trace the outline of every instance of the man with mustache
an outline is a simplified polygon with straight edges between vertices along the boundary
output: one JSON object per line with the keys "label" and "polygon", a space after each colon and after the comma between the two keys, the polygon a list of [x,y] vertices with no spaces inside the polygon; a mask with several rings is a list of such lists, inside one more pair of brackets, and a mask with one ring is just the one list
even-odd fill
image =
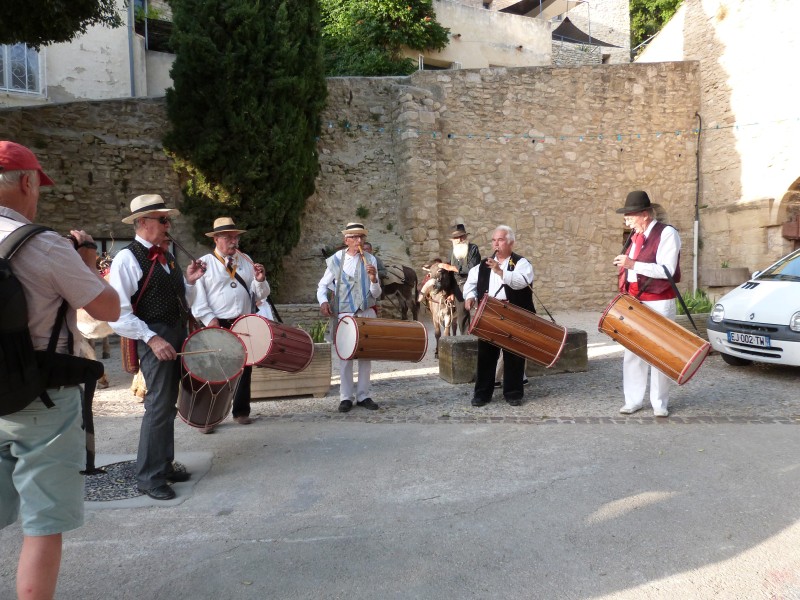
{"label": "man with mustache", "polygon": [[[228,329],[239,316],[255,313],[254,304],[266,300],[270,293],[270,287],[265,277],[265,270],[262,264],[254,263],[250,257],[239,251],[240,236],[247,231],[237,227],[229,216],[214,220],[213,229],[204,235],[213,239],[215,247],[213,252],[200,258],[208,266],[205,276],[197,283],[196,297],[192,307],[193,316],[209,327],[219,326]],[[232,409],[233,421],[244,426],[251,423],[250,411],[252,366],[244,366],[234,397]],[[201,429],[201,433],[210,433],[215,429],[211,426]]]}

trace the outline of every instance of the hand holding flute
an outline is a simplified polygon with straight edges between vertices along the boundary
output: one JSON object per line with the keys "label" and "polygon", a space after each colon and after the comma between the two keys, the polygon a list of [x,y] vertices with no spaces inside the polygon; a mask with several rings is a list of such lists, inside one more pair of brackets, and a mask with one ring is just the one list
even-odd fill
{"label": "hand holding flute", "polygon": [[368,263],[363,250],[363,247],[359,244],[358,249],[370,280],[373,283],[377,283],[377,269],[375,266]]}

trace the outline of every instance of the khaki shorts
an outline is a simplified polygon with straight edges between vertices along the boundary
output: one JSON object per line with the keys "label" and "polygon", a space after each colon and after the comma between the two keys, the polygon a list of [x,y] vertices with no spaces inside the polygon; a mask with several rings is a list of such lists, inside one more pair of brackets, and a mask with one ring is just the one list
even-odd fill
{"label": "khaki shorts", "polygon": [[81,389],[74,386],[47,391],[55,406],[49,409],[38,399],[21,411],[0,418],[0,528],[13,524],[21,514],[23,534],[27,536],[42,536],[60,533],[80,527],[83,523],[84,480],[79,471],[85,466],[85,437],[81,427]]}

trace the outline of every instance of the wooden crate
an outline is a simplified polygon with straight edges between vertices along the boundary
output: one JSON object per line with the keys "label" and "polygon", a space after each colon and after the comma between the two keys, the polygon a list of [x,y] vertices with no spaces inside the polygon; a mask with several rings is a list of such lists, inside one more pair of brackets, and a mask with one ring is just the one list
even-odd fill
{"label": "wooden crate", "polygon": [[326,396],[331,386],[331,353],[332,345],[328,343],[314,343],[314,356],[310,365],[300,373],[291,373],[260,367],[253,367],[251,386],[251,399],[255,400],[310,395],[317,397],[322,397]]}

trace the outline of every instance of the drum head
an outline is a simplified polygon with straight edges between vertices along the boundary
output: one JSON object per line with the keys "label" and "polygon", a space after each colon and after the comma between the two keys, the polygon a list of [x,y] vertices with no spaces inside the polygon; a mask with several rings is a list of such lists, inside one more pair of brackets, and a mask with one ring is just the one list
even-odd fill
{"label": "drum head", "polygon": [[268,319],[258,315],[253,315],[240,316],[233,324],[230,330],[238,336],[244,345],[246,350],[246,365],[251,366],[260,362],[268,355],[272,344],[273,336],[272,328]]}
{"label": "drum head", "polygon": [[246,353],[245,346],[237,335],[225,329],[217,327],[209,327],[193,332],[184,342],[182,352],[195,354],[184,354],[181,359],[185,370],[197,379],[213,383],[226,382],[239,375],[245,365]]}
{"label": "drum head", "polygon": [[356,321],[352,316],[344,316],[338,323],[335,339],[335,346],[338,356],[343,360],[350,360],[356,351],[358,340],[358,329]]}

